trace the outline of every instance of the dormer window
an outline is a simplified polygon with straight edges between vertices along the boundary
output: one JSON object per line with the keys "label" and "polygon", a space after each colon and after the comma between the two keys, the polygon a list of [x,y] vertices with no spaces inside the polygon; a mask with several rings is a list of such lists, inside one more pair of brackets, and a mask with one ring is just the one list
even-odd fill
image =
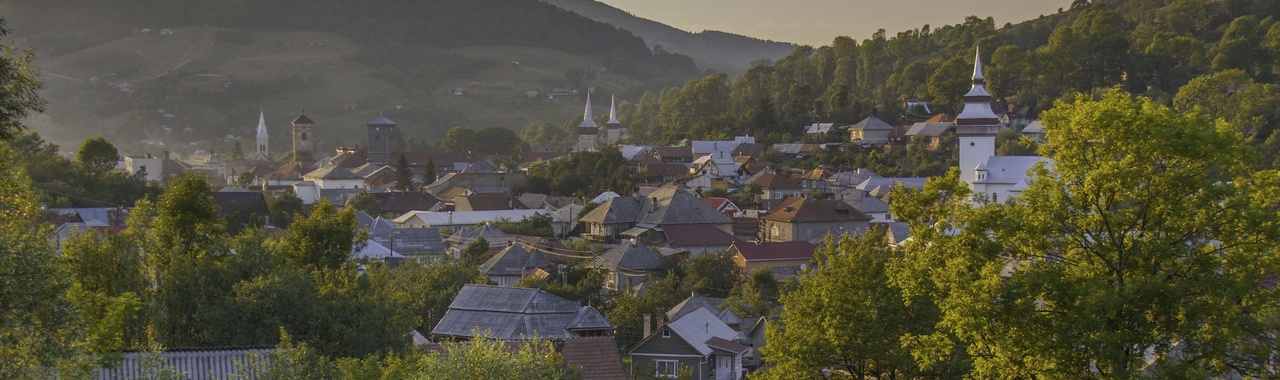
{"label": "dormer window", "polygon": [[669,329],[664,328],[662,331],[662,337],[665,338],[669,338],[671,337],[671,333]]}

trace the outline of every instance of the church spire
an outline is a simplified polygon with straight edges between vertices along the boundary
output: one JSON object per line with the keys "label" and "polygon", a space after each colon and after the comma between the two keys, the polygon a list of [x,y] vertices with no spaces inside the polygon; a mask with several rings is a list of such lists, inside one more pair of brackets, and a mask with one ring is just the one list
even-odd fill
{"label": "church spire", "polygon": [[974,63],[974,67],[972,79],[977,83],[977,81],[984,81],[984,76],[982,71],[981,58],[980,47],[976,49]]}
{"label": "church spire", "polygon": [[617,114],[616,97],[611,95],[611,104],[610,109],[609,120],[605,123],[608,125],[621,124],[617,118]]}
{"label": "church spire", "polygon": [[260,110],[260,116],[259,123],[257,129],[257,137],[264,137],[268,136],[267,127],[266,128],[265,118],[264,114],[262,110]]}
{"label": "church spire", "polygon": [[581,129],[600,129],[594,120],[591,103],[591,94],[590,90],[588,90],[585,109],[584,112],[584,119],[577,128]]}

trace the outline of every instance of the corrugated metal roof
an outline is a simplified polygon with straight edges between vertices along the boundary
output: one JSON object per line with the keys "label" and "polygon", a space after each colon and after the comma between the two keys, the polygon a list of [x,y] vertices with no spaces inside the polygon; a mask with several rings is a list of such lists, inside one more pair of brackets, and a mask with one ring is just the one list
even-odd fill
{"label": "corrugated metal roof", "polygon": [[573,338],[574,334],[567,329],[576,318],[587,320],[592,317],[578,317],[583,310],[575,303],[537,289],[504,287],[471,284],[463,287],[441,320],[432,331],[433,335],[464,337],[473,337],[475,332],[494,339],[505,340],[519,340],[535,337],[553,339]]}
{"label": "corrugated metal roof", "polygon": [[598,257],[592,259],[591,265],[597,267],[627,271],[646,271],[660,269],[663,265],[663,258],[643,245],[631,240],[606,251]]}
{"label": "corrugated metal roof", "polygon": [[[224,349],[176,350],[157,353],[162,366],[170,367],[190,378],[205,379],[227,379],[240,378],[241,367],[249,361],[250,356],[256,356],[257,360],[268,361],[266,355],[276,350],[273,348],[239,348],[235,349]],[[145,352],[129,352],[123,354],[121,359],[114,368],[96,368],[97,379],[137,379],[146,378],[147,372],[156,369],[150,365],[143,365],[143,361],[148,361],[153,353]]]}
{"label": "corrugated metal roof", "polygon": [[706,343],[712,338],[719,338],[729,342],[739,334],[731,328],[710,311],[704,308],[700,308],[690,312],[665,325],[686,341],[696,350],[704,356],[712,354],[712,348]]}
{"label": "corrugated metal roof", "polygon": [[516,221],[542,214],[551,216],[553,222],[562,222],[561,217],[557,214],[544,209],[527,209],[525,210],[500,210],[451,212],[427,211],[413,211],[396,218],[395,222],[402,225],[408,222],[413,218],[428,226],[447,226],[472,225],[497,222],[503,219]]}
{"label": "corrugated metal roof", "polygon": [[547,269],[551,267],[550,263],[540,251],[529,249],[522,244],[512,244],[496,254],[479,267],[480,272],[492,277],[505,276],[523,276],[531,270],[536,268]]}

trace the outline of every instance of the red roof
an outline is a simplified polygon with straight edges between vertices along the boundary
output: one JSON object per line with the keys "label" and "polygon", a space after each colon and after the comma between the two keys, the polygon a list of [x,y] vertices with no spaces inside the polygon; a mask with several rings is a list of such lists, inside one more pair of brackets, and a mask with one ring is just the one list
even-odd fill
{"label": "red roof", "polygon": [[735,243],[741,243],[741,241],[729,234],[710,224],[685,224],[681,225],[662,225],[664,234],[672,247],[718,246],[728,246]]}
{"label": "red roof", "polygon": [[706,204],[712,208],[720,211],[725,204],[729,202],[728,198],[718,197],[703,197],[699,198],[702,202]]}
{"label": "red roof", "polygon": [[750,242],[734,243],[732,247],[747,261],[797,260],[800,259],[811,259],[816,248],[816,245],[805,241],[793,241],[791,242],[778,242],[756,243]]}

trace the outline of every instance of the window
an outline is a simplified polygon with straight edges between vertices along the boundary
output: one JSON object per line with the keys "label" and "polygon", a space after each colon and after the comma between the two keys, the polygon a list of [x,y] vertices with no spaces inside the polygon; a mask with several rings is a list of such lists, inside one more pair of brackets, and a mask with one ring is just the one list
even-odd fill
{"label": "window", "polygon": [[669,338],[671,337],[671,333],[669,329],[663,329],[662,332],[662,337],[665,338]]}
{"label": "window", "polygon": [[992,202],[998,202],[998,197],[997,193],[992,192]]}
{"label": "window", "polygon": [[679,362],[674,360],[655,360],[655,368],[656,366],[655,377],[675,378],[678,373]]}
{"label": "window", "polygon": [[307,139],[307,133],[302,131],[300,140],[302,141],[306,141]]}

